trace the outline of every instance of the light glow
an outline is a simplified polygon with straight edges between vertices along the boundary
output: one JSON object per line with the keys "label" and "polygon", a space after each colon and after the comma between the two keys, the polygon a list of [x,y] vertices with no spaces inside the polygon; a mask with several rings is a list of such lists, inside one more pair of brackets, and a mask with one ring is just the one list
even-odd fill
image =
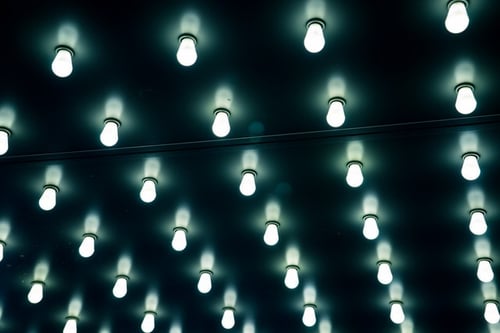
{"label": "light glow", "polygon": [[462,156],[463,160],[462,168],[461,169],[461,173],[464,179],[471,181],[475,180],[479,177],[481,172],[478,161],[479,157],[479,154],[475,153],[467,153]]}
{"label": "light glow", "polygon": [[498,308],[498,303],[494,300],[487,300],[485,302],[484,317],[487,322],[491,324],[495,324],[499,322],[500,320],[500,314]]}
{"label": "light glow", "polygon": [[128,277],[124,275],[117,275],[116,280],[112,290],[114,297],[118,298],[122,298],[126,296],[128,290],[127,285]]}
{"label": "light glow", "polygon": [[386,260],[382,260],[378,262],[378,269],[377,278],[380,283],[384,285],[387,285],[391,283],[393,279],[393,275],[391,269],[391,262]]}
{"label": "light glow", "polygon": [[156,197],[156,180],[153,178],[148,177],[143,179],[143,185],[140,192],[140,197],[142,201],[146,203],[150,203],[154,201]]}
{"label": "light glow", "polygon": [[311,53],[318,53],[323,49],[325,45],[324,29],[325,23],[321,20],[315,19],[309,21],[306,25],[307,31],[304,40],[304,46],[307,51]]}
{"label": "light glow", "polygon": [[491,264],[492,260],[489,258],[484,258],[478,258],[477,276],[480,281],[484,283],[486,283],[491,282],[494,278],[494,273]]}
{"label": "light glow", "polygon": [[144,317],[141,323],[141,330],[145,333],[149,333],[153,331],[155,327],[155,317],[156,313],[152,311],[146,311],[144,315]]}
{"label": "light glow", "polygon": [[487,224],[485,218],[485,211],[480,209],[476,209],[471,211],[470,223],[469,224],[469,229],[474,235],[478,235],[479,236],[484,234],[487,230]]}
{"label": "light glow", "polygon": [[193,65],[197,61],[196,40],[194,36],[187,34],[180,36],[179,41],[179,47],[176,55],[178,62],[182,65],[187,67]]}
{"label": "light glow", "polygon": [[59,77],[63,78],[67,77],[72,73],[73,69],[72,59],[73,55],[73,51],[67,47],[62,46],[57,48],[56,49],[56,55],[51,65],[51,68],[54,74]]}
{"label": "light glow", "polygon": [[218,137],[224,137],[228,135],[230,131],[230,124],[229,120],[230,112],[226,109],[216,109],[214,112],[215,117],[213,122],[212,129],[213,133]]}
{"label": "light glow", "polygon": [[7,128],[1,127],[0,128],[0,155],[4,155],[8,151],[9,147],[9,137],[11,133]]}
{"label": "light glow", "polygon": [[202,270],[201,272],[200,270],[200,275],[199,280],[197,286],[199,292],[204,294],[209,293],[212,287],[212,278],[211,280],[212,272],[209,270]]}
{"label": "light glow", "polygon": [[255,180],[256,172],[253,170],[247,169],[242,172],[242,179],[240,184],[239,189],[242,195],[246,196],[250,196],[254,194],[256,190],[256,185]]}
{"label": "light glow", "polygon": [[101,131],[100,138],[101,143],[105,146],[109,147],[113,146],[117,143],[119,138],[118,133],[118,129],[120,125],[120,122],[116,119],[113,118],[109,118],[105,120],[104,125],[105,123],[103,130]]}
{"label": "light glow", "polygon": [[56,205],[56,194],[58,190],[59,189],[55,186],[51,185],[46,185],[42,194],[42,195],[39,200],[39,206],[42,210],[47,211],[49,211],[53,209]]}
{"label": "light glow", "polygon": [[403,323],[405,319],[405,315],[403,310],[402,303],[401,301],[392,301],[391,303],[390,318],[393,323],[398,324],[399,324]]}
{"label": "light glow", "polygon": [[341,98],[337,97],[336,98],[332,98],[329,102],[329,107],[328,112],[326,118],[327,122],[330,126],[335,128],[339,127],[343,125],[345,121],[345,114],[344,110],[345,100]]}
{"label": "light glow", "polygon": [[313,304],[307,304],[305,305],[304,306],[304,310],[303,314],[302,319],[303,324],[307,327],[311,327],[315,325],[317,320],[316,315],[316,306]]}
{"label": "light glow", "polygon": [[95,243],[96,235],[88,233],[83,235],[83,239],[81,244],[79,248],[79,253],[82,257],[87,258],[91,257],[94,254],[95,250]]}
{"label": "light glow", "polygon": [[366,215],[364,218],[363,232],[363,236],[368,240],[372,240],[376,239],[379,235],[379,230],[377,222],[377,216],[373,215]]}
{"label": "light glow", "polygon": [[347,170],[346,180],[347,184],[351,187],[356,188],[362,185],[364,179],[362,171],[362,163],[358,161],[352,161],[347,164],[348,172]]}
{"label": "light glow", "polygon": [[43,298],[43,289],[44,283],[41,281],[33,281],[29,292],[27,296],[28,301],[33,304],[36,304],[40,302]]}
{"label": "light glow", "polygon": [[182,227],[177,227],[175,228],[174,229],[174,233],[171,244],[172,248],[176,251],[183,251],[187,246],[187,238],[186,233],[187,235],[187,229]]}
{"label": "light glow", "polygon": [[469,23],[469,19],[466,7],[467,3],[463,0],[456,0],[450,2],[448,9],[447,15],[445,19],[445,27],[450,33],[457,34],[465,31]]}
{"label": "light glow", "polygon": [[230,307],[225,307],[223,313],[222,319],[221,320],[221,324],[224,329],[230,329],[234,327],[235,323],[234,308]]}
{"label": "light glow", "polygon": [[263,238],[266,245],[272,246],[276,245],[279,241],[279,231],[278,233],[279,222],[275,221],[269,221],[267,222],[266,223],[266,227],[265,232]]}
{"label": "light glow", "polygon": [[286,268],[286,272],[285,276],[284,281],[285,286],[290,289],[294,289],[297,288],[300,282],[298,273],[299,269],[299,267],[295,265],[288,265]]}

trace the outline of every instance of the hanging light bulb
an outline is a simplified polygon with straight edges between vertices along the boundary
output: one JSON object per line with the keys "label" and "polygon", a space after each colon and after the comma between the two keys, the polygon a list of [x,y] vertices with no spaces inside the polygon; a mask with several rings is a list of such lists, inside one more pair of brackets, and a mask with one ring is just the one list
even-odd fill
{"label": "hanging light bulb", "polygon": [[362,185],[364,178],[363,179],[362,168],[362,163],[358,161],[352,161],[347,164],[348,172],[347,170],[346,180],[347,184],[351,187],[356,188]]}
{"label": "hanging light bulb", "polygon": [[495,300],[486,300],[485,302],[484,317],[487,322],[491,324],[495,324],[499,322],[500,320],[500,315],[498,307],[498,302]]}
{"label": "hanging light bulb", "polygon": [[201,270],[199,280],[197,286],[199,292],[204,294],[209,293],[212,287],[212,281],[211,277],[213,273],[211,270]]}
{"label": "hanging light bulb", "polygon": [[256,182],[255,184],[256,171],[249,169],[247,169],[242,171],[242,179],[239,188],[241,193],[245,196],[250,196],[254,194],[256,190]]}
{"label": "hanging light bulb", "polygon": [[143,185],[140,192],[140,197],[142,201],[146,203],[150,203],[155,200],[156,196],[156,183],[157,183],[156,179],[155,179],[151,177],[147,177],[143,179]]}
{"label": "hanging light bulb", "polygon": [[113,146],[117,143],[119,138],[118,135],[118,128],[119,128],[121,124],[119,120],[114,118],[107,118],[104,122],[104,127],[100,135],[100,140],[103,145],[109,147]]}
{"label": "hanging light bulb", "polygon": [[68,316],[67,318],[66,316],[66,321],[65,325],[63,329],[63,333],[77,333],[77,319],[79,318],[72,316]]}
{"label": "hanging light bulb", "polygon": [[469,23],[469,19],[466,8],[468,4],[468,0],[453,0],[448,3],[448,12],[445,21],[445,27],[450,33],[457,34],[465,31]]}
{"label": "hanging light bulb", "polygon": [[329,107],[328,112],[326,118],[327,122],[331,127],[335,127],[335,128],[339,127],[343,125],[345,121],[345,113],[344,111],[345,99],[339,97],[335,97],[329,100]]}
{"label": "hanging light bulb", "polygon": [[95,250],[95,241],[97,237],[95,234],[91,233],[86,233],[83,235],[83,239],[81,244],[79,248],[79,253],[82,257],[86,258],[90,257],[94,254]]}
{"label": "hanging light bulb", "polygon": [[494,277],[494,273],[491,265],[492,259],[486,257],[482,257],[477,260],[478,264],[477,271],[477,275],[478,279],[482,282],[487,283],[492,281]]}
{"label": "hanging light bulb", "polygon": [[302,318],[302,321],[305,326],[310,327],[314,326],[316,323],[316,306],[313,304],[305,304],[304,306],[304,310]]}
{"label": "hanging light bulb", "polygon": [[263,238],[265,243],[270,246],[273,246],[277,244],[279,240],[279,236],[278,229],[279,225],[280,225],[278,221],[267,221],[266,223],[266,227],[265,232]]}
{"label": "hanging light bulb", "polygon": [[196,40],[195,36],[188,34],[184,34],[179,37],[179,47],[176,55],[179,63],[184,66],[192,66],[196,62],[197,58],[196,44],[197,40]]}
{"label": "hanging light bulb", "polygon": [[470,114],[475,110],[477,106],[477,102],[474,95],[474,86],[468,83],[464,83],[457,86],[455,90],[457,94],[455,105],[457,111],[462,114]]}
{"label": "hanging light bulb", "polygon": [[0,155],[4,155],[8,151],[9,147],[9,143],[8,141],[11,134],[11,131],[8,129],[4,127],[0,127]]}
{"label": "hanging light bulb", "polygon": [[471,216],[470,219],[469,228],[471,232],[472,233],[479,236],[484,234],[487,230],[487,224],[485,219],[485,215],[486,211],[481,209],[474,209],[470,211]]}
{"label": "hanging light bulb", "polygon": [[377,262],[378,266],[378,270],[377,277],[378,281],[382,284],[387,285],[391,283],[393,279],[392,271],[391,270],[391,262],[386,260],[381,260]]}
{"label": "hanging light bulb", "polygon": [[155,327],[155,317],[156,313],[153,311],[147,311],[144,313],[144,317],[141,324],[141,330],[145,333],[149,333],[153,331]]}
{"label": "hanging light bulb", "polygon": [[41,281],[33,281],[29,292],[27,296],[28,301],[33,304],[36,304],[40,302],[43,298],[43,289],[44,283]]}
{"label": "hanging light bulb", "polygon": [[114,297],[118,298],[122,298],[126,296],[128,290],[127,287],[128,276],[124,275],[118,275],[117,274],[115,283],[112,290]]}
{"label": "hanging light bulb", "polygon": [[4,249],[6,245],[6,243],[4,241],[0,240],[0,263],[3,260],[4,256]]}
{"label": "hanging light bulb", "polygon": [[376,239],[379,235],[379,230],[377,222],[377,216],[373,215],[365,215],[363,218],[364,222],[363,229],[363,235],[366,239],[371,240],[372,240]]}
{"label": "hanging light bulb", "polygon": [[172,248],[176,251],[182,251],[186,248],[187,244],[187,239],[186,235],[187,233],[187,229],[183,227],[175,227],[174,229],[174,233],[173,238],[171,244]]}
{"label": "hanging light bulb", "polygon": [[479,177],[481,172],[478,161],[479,157],[479,154],[470,152],[468,153],[467,153],[462,156],[463,160],[462,168],[461,169],[461,173],[464,179],[471,181],[475,180]]}
{"label": "hanging light bulb", "polygon": [[42,210],[49,211],[53,209],[56,205],[56,194],[59,190],[57,186],[51,185],[45,185],[44,188],[42,195],[39,200],[39,205]]}
{"label": "hanging light bulb", "polygon": [[73,70],[72,58],[75,52],[70,48],[66,46],[60,46],[56,48],[56,55],[52,63],[51,67],[54,74],[59,77],[62,78],[68,77],[72,72]]}
{"label": "hanging light bulb", "polygon": [[285,276],[284,281],[285,286],[290,289],[294,289],[298,287],[300,281],[299,280],[299,274],[298,276],[299,267],[296,265],[288,265],[286,268],[286,272]]}
{"label": "hanging light bulb", "polygon": [[224,137],[228,135],[230,131],[230,123],[229,121],[230,111],[226,109],[220,108],[219,108],[214,111],[215,118],[212,126],[212,130],[214,134],[218,137]]}
{"label": "hanging light bulb", "polygon": [[235,310],[233,307],[224,307],[223,310],[223,315],[221,320],[221,324],[224,329],[230,329],[234,327],[235,323],[235,318],[234,314]]}
{"label": "hanging light bulb", "polygon": [[400,324],[404,322],[405,318],[405,316],[402,305],[403,303],[400,301],[391,301],[390,318],[392,322],[396,324]]}
{"label": "hanging light bulb", "polygon": [[304,40],[304,46],[308,52],[313,53],[317,53],[321,51],[324,47],[325,43],[325,39],[323,31],[325,27],[325,21],[318,19],[312,19],[307,22],[306,27],[307,31]]}

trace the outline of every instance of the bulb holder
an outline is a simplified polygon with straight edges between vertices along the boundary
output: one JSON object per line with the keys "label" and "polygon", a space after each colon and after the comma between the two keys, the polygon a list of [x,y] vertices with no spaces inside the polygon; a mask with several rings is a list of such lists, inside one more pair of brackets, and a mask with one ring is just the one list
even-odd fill
{"label": "bulb holder", "polygon": [[214,116],[219,113],[225,113],[229,116],[231,116],[231,112],[228,109],[224,108],[216,108],[213,112]]}
{"label": "bulb holder", "polygon": [[98,238],[98,236],[96,234],[91,232],[86,232],[88,233],[84,233],[82,236],[83,238],[90,237],[94,239],[95,240],[99,239]]}
{"label": "bulb holder", "polygon": [[72,319],[78,322],[79,321],[79,317],[77,316],[71,315],[69,315],[65,317],[66,321],[67,321]]}
{"label": "bulb holder", "polygon": [[313,303],[305,303],[303,307],[305,308],[310,307],[314,309],[315,310],[317,309],[317,305]]}
{"label": "bulb holder", "polygon": [[195,45],[197,45],[197,38],[192,34],[188,33],[184,33],[180,35],[179,34],[178,40],[179,44],[183,39],[189,39],[193,40]]}
{"label": "bulb holder", "polygon": [[188,229],[186,227],[178,226],[174,227],[173,230],[174,232],[179,231],[184,231],[187,235]]}
{"label": "bulb holder", "polygon": [[45,286],[45,282],[41,280],[33,280],[31,283],[31,285],[36,284],[42,284],[40,285]]}
{"label": "bulb holder", "polygon": [[311,18],[313,19],[309,19],[306,23],[306,30],[312,24],[319,24],[323,30],[325,29],[326,25],[325,21],[319,18]]}
{"label": "bulb holder", "polygon": [[144,177],[143,179],[142,177],[142,182],[145,183],[147,181],[152,181],[156,186],[158,183],[158,182],[156,178],[152,177]]}
{"label": "bulb holder", "polygon": [[447,4],[447,7],[450,8],[452,4],[462,2],[460,3],[464,3],[465,7],[467,8],[469,4],[469,0],[449,0]]}
{"label": "bulb holder", "polygon": [[235,307],[231,306],[225,306],[221,309],[224,311],[229,310],[233,312],[234,314],[235,312]]}
{"label": "bulb holder", "polygon": [[476,208],[469,211],[470,216],[471,215],[476,212],[479,212],[482,213],[485,217],[487,212],[485,211],[487,210],[485,210],[481,208]]}
{"label": "bulb holder", "polygon": [[210,275],[211,276],[213,275],[213,271],[209,269],[201,269],[199,273],[200,273],[200,275],[204,273],[206,273]]}
{"label": "bulb holder", "polygon": [[122,274],[117,274],[115,277],[116,280],[120,278],[122,278],[126,280],[127,281],[130,279],[128,275]]}
{"label": "bulb holder", "polygon": [[244,169],[241,173],[241,175],[243,175],[247,173],[253,174],[254,178],[255,177],[257,176],[257,172],[255,170],[251,169]]}
{"label": "bulb holder", "polygon": [[490,265],[493,261],[492,258],[488,257],[480,257],[475,261],[479,263],[481,261],[486,261],[490,263]]}
{"label": "bulb holder", "polygon": [[487,299],[485,300],[484,300],[483,304],[492,303],[498,306],[499,306],[500,303],[497,300],[493,299]]}
{"label": "bulb holder", "polygon": [[397,304],[403,305],[404,303],[400,300],[391,300],[389,303],[390,305]]}
{"label": "bulb holder", "polygon": [[285,267],[287,271],[289,269],[294,269],[298,271],[300,271],[300,267],[298,265],[290,264],[291,265],[288,265]]}
{"label": "bulb holder", "polygon": [[0,131],[7,133],[8,136],[10,137],[12,135],[12,131],[8,128],[3,126],[0,126]]}
{"label": "bulb holder", "polygon": [[54,52],[57,54],[60,50],[64,50],[69,52],[73,58],[75,55],[75,51],[70,47],[66,45],[59,45],[54,48]]}
{"label": "bulb holder", "polygon": [[[467,82],[463,82],[455,86],[455,92],[458,93],[458,91],[462,88],[467,87],[472,89],[473,92],[475,90],[475,86],[471,83]],[[461,0],[456,0],[452,2],[465,2]]]}
{"label": "bulb holder", "polygon": [[363,221],[365,221],[369,218],[371,218],[376,219],[374,220],[378,222],[378,216],[374,214],[365,214],[362,218]]}
{"label": "bulb holder", "polygon": [[480,154],[475,152],[467,152],[462,155],[462,160],[463,160],[468,156],[472,156],[476,157],[477,160],[479,160],[480,156]]}
{"label": "bulb holder", "polygon": [[8,245],[7,244],[5,241],[1,240],[0,241],[0,246],[1,244],[4,248]]}
{"label": "bulb holder", "polygon": [[59,192],[59,187],[55,185],[51,184],[47,184],[43,186],[43,191],[45,191],[47,189],[51,189],[55,190],[56,193]]}
{"label": "bulb holder", "polygon": [[266,228],[269,225],[275,225],[279,228],[280,227],[280,223],[278,221],[274,220],[268,220],[265,224]]}
{"label": "bulb holder", "polygon": [[117,125],[119,127],[121,126],[121,122],[117,118],[111,117],[107,117],[109,118],[105,118],[104,123],[105,124],[109,123],[113,123]]}
{"label": "bulb holder", "polygon": [[382,264],[389,264],[387,265],[392,266],[392,262],[390,260],[386,260],[385,259],[381,260],[378,260],[377,262],[377,266],[380,266]]}
{"label": "bulb holder", "polygon": [[363,163],[361,161],[355,160],[351,160],[353,161],[349,161],[346,165],[347,169],[348,168],[352,165],[359,165],[362,169],[363,167]]}
{"label": "bulb holder", "polygon": [[346,104],[346,99],[337,96],[337,97],[330,98],[328,101],[328,105],[330,105],[334,102],[340,102],[344,107]]}

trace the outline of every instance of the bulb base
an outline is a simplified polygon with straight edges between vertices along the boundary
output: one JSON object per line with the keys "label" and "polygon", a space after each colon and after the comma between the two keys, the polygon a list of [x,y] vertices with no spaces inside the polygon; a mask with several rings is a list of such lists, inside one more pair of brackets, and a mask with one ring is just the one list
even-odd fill
{"label": "bulb base", "polygon": [[213,112],[214,116],[215,115],[222,112],[222,113],[226,113],[229,117],[231,114],[231,113],[228,109],[224,108],[216,108]]}
{"label": "bulb base", "polygon": [[66,45],[57,45],[54,50],[56,54],[61,50],[63,50],[68,51],[71,55],[73,58],[75,55],[75,51],[70,47]]}
{"label": "bulb base", "polygon": [[59,187],[55,185],[49,184],[47,184],[43,186],[43,190],[47,189],[51,189],[55,190],[56,193],[59,192]]}
{"label": "bulb base", "polygon": [[10,129],[6,127],[0,126],[0,131],[7,133],[8,136],[11,136],[12,135],[12,131]]}
{"label": "bulb base", "polygon": [[195,45],[197,44],[197,38],[192,34],[188,33],[185,33],[181,34],[178,38],[179,43],[184,39],[190,39],[194,41]]}
{"label": "bulb base", "polygon": [[466,8],[467,8],[469,4],[469,0],[449,0],[447,4],[448,9],[452,4],[461,2],[462,3],[464,4]]}
{"label": "bulb base", "polygon": [[117,119],[112,117],[109,117],[104,120],[104,124],[110,123],[114,123],[115,124],[119,127],[121,126],[121,122]]}
{"label": "bulb base", "polygon": [[372,218],[376,220],[377,222],[378,220],[378,216],[374,214],[365,214],[362,218],[363,221],[367,220],[368,218]]}
{"label": "bulb base", "polygon": [[[467,82],[463,82],[455,86],[455,92],[458,93],[458,91],[462,88],[467,87],[472,89],[473,92],[475,90],[475,86],[471,83]],[[466,3],[465,2],[461,0],[457,1]],[[456,0],[453,2],[457,2]]]}
{"label": "bulb base", "polygon": [[391,261],[383,259],[384,260],[378,260],[377,262],[377,266],[380,266],[382,264],[388,264],[390,266],[392,265]]}
{"label": "bulb base", "polygon": [[253,174],[254,177],[257,176],[257,172],[255,170],[251,169],[245,169],[240,173],[243,175],[249,173],[249,174]]}
{"label": "bulb base", "polygon": [[329,106],[330,105],[334,102],[340,102],[344,107],[346,104],[346,99],[337,96],[337,97],[330,98],[328,101]]}
{"label": "bulb base", "polygon": [[309,19],[306,23],[306,30],[312,24],[318,24],[323,28],[321,29],[325,29],[326,25],[325,21],[319,18],[311,18],[313,19]]}
{"label": "bulb base", "polygon": [[280,223],[278,221],[274,220],[268,220],[265,224],[266,226],[271,225],[277,225],[275,226],[280,227]]}
{"label": "bulb base", "polygon": [[486,215],[487,212],[485,212],[487,211],[481,208],[476,208],[471,210],[470,209],[469,214],[472,215],[474,213],[479,212],[483,214],[484,215]]}
{"label": "bulb base", "polygon": [[468,156],[472,156],[476,157],[477,160],[479,160],[480,156],[481,155],[475,152],[466,152],[468,153],[464,153],[462,156],[462,159],[464,159]]}
{"label": "bulb base", "polygon": [[85,232],[82,236],[83,238],[88,237],[90,237],[94,239],[95,240],[97,240],[98,236],[94,233],[88,232],[86,234]]}
{"label": "bulb base", "polygon": [[347,169],[348,168],[352,165],[358,165],[362,168],[363,167],[363,163],[359,161],[355,160],[351,160],[353,161],[349,161],[346,165]]}
{"label": "bulb base", "polygon": [[297,265],[291,264],[286,266],[286,270],[290,269],[294,269],[298,271],[300,270],[300,267]]}

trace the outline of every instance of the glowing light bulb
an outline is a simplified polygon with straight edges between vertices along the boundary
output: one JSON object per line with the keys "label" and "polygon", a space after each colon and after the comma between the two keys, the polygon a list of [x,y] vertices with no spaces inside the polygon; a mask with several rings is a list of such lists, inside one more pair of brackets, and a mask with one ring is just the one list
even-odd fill
{"label": "glowing light bulb", "polygon": [[450,33],[457,34],[465,31],[468,26],[469,22],[469,18],[467,12],[466,5],[467,7],[467,2],[463,0],[456,0],[450,2],[448,6],[448,12],[445,21],[445,27]]}
{"label": "glowing light bulb", "polygon": [[118,129],[120,125],[120,123],[117,119],[109,118],[105,120],[104,124],[105,124],[103,129],[100,135],[100,140],[102,144],[108,147],[114,146],[118,141],[119,137],[118,136]]}
{"label": "glowing light bulb", "polygon": [[393,279],[393,277],[391,269],[391,265],[390,261],[382,260],[378,262],[378,270],[377,277],[378,281],[382,284],[387,285],[391,283]]}
{"label": "glowing light bulb", "polygon": [[141,330],[145,333],[149,333],[153,331],[155,327],[155,317],[156,313],[152,311],[146,311],[143,319],[141,325]]}
{"label": "glowing light bulb", "polygon": [[263,238],[265,243],[270,246],[273,246],[277,244],[279,240],[279,234],[278,232],[279,222],[275,221],[270,221],[266,222],[266,227],[265,232]]}
{"label": "glowing light bulb", "polygon": [[470,114],[475,110],[477,106],[477,102],[474,95],[474,90],[473,92],[474,86],[471,84],[459,84],[456,88],[457,95],[455,105],[457,111],[462,114]]}
{"label": "glowing light bulb", "polygon": [[256,171],[247,169],[242,172],[242,179],[239,188],[242,195],[246,196],[250,196],[254,194],[256,190],[256,185],[255,181]]}
{"label": "glowing light bulb", "polygon": [[316,310],[315,312],[316,306],[313,304],[307,304],[305,305],[304,306],[304,310],[302,318],[302,321],[305,326],[310,327],[314,326],[316,323],[317,318],[316,317]]}
{"label": "glowing light bulb", "polygon": [[176,251],[183,251],[187,246],[187,239],[186,235],[187,233],[187,229],[182,227],[178,227],[174,228],[174,233],[173,238],[171,244],[172,248]]}
{"label": "glowing light bulb", "polygon": [[216,109],[214,112],[215,118],[212,126],[212,130],[214,134],[218,137],[224,137],[228,135],[230,131],[230,124],[229,119],[230,113],[228,110],[224,109]]}
{"label": "glowing light bulb", "polygon": [[211,277],[212,275],[212,271],[208,270],[202,270],[201,272],[200,270],[200,275],[199,280],[197,286],[199,292],[204,294],[209,293],[212,287],[212,281]]}
{"label": "glowing light bulb", "polygon": [[366,239],[371,240],[372,240],[376,239],[379,235],[379,230],[377,222],[377,217],[374,215],[367,215],[363,218],[364,220],[363,231],[363,235]]}
{"label": "glowing light bulb", "polygon": [[475,180],[479,177],[481,172],[478,161],[479,157],[479,154],[475,153],[467,153],[463,155],[463,162],[461,170],[461,173],[464,179],[471,181]]}
{"label": "glowing light bulb", "polygon": [[27,296],[28,301],[33,304],[36,304],[40,302],[43,298],[43,287],[44,283],[40,281],[33,281],[32,285],[29,292]]}
{"label": "glowing light bulb", "polygon": [[484,317],[487,322],[491,324],[495,324],[499,322],[500,320],[500,315],[498,307],[498,303],[494,300],[487,300],[485,302]]}
{"label": "glowing light bulb", "polygon": [[56,55],[52,63],[51,67],[54,74],[59,77],[62,78],[68,77],[72,73],[73,69],[72,59],[74,52],[70,48],[63,46],[59,46],[61,47],[56,48]]}
{"label": "glowing light bulb", "polygon": [[4,249],[6,245],[6,243],[5,242],[0,240],[0,263],[3,260],[4,256]]}
{"label": "glowing light bulb", "polygon": [[118,298],[122,298],[126,296],[128,290],[127,288],[127,284],[128,276],[122,275],[117,275],[116,280],[112,290],[114,297]]}
{"label": "glowing light bulb", "polygon": [[185,34],[180,36],[179,41],[179,47],[176,55],[179,63],[184,66],[191,66],[195,63],[197,59],[196,43],[196,39],[193,35]]}
{"label": "glowing light bulb", "polygon": [[487,283],[492,281],[494,277],[494,273],[491,264],[492,260],[489,258],[479,258],[478,260],[477,275],[478,279],[482,282]]}
{"label": "glowing light bulb", "polygon": [[345,121],[345,114],[344,110],[345,100],[341,98],[337,97],[330,99],[328,112],[326,118],[327,122],[331,127],[335,127],[335,128],[339,127],[343,125]]}
{"label": "glowing light bulb", "polygon": [[225,307],[223,313],[222,319],[221,320],[221,324],[224,329],[230,329],[234,327],[235,323],[234,308],[230,307]]}
{"label": "glowing light bulb", "polygon": [[392,301],[391,303],[390,318],[392,322],[396,324],[400,324],[404,322],[405,318],[405,316],[402,305],[403,303],[400,301]]}
{"label": "glowing light bulb", "polygon": [[483,235],[487,230],[487,224],[485,218],[485,211],[480,209],[475,209],[471,211],[471,214],[469,226],[470,231],[475,235]]}
{"label": "glowing light bulb", "polygon": [[309,21],[306,25],[307,31],[304,40],[304,46],[308,52],[313,53],[318,53],[324,48],[325,44],[325,39],[323,31],[325,26],[324,21],[315,19]]}
{"label": "glowing light bulb", "polygon": [[82,257],[86,258],[90,257],[94,254],[95,250],[95,240],[97,236],[93,234],[89,233],[85,234],[84,234],[82,242],[79,248],[79,253]]}
{"label": "glowing light bulb", "polygon": [[362,163],[357,161],[352,161],[347,164],[348,172],[347,170],[346,180],[347,184],[351,187],[356,188],[362,185],[364,178],[362,172]]}
{"label": "glowing light bulb", "polygon": [[146,203],[150,203],[155,200],[156,196],[156,180],[153,178],[148,177],[143,179],[143,184],[142,188],[140,192],[140,197],[142,201]]}
{"label": "glowing light bulb", "polygon": [[65,325],[63,331],[63,333],[77,333],[77,318],[75,317],[67,317]]}
{"label": "glowing light bulb", "polygon": [[9,147],[9,142],[8,142],[11,132],[7,128],[1,127],[0,128],[0,155],[4,155],[8,151]]}
{"label": "glowing light bulb", "polygon": [[42,210],[49,211],[53,209],[56,205],[56,194],[58,190],[59,189],[55,186],[51,185],[46,185],[42,194],[42,195],[39,200],[39,205]]}
{"label": "glowing light bulb", "polygon": [[297,288],[300,282],[298,273],[299,269],[299,267],[295,265],[288,265],[286,268],[286,272],[285,276],[284,281],[285,286],[290,289],[294,289]]}

